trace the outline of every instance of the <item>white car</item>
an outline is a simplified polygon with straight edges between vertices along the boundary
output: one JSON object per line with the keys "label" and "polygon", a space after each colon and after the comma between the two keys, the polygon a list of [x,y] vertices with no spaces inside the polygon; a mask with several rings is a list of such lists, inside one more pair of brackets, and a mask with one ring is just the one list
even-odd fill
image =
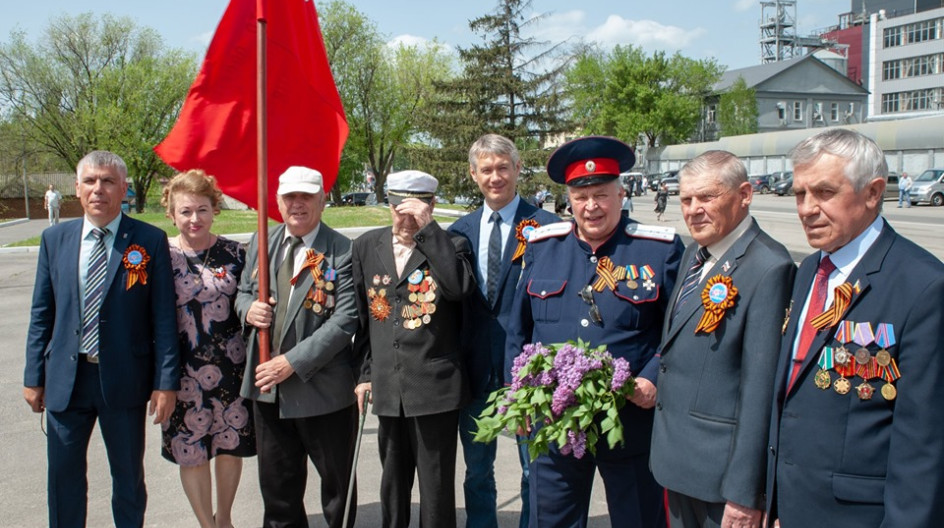
{"label": "white car", "polygon": [[910,190],[910,200],[912,204],[927,203],[933,206],[939,206],[944,205],[944,168],[933,168],[925,171],[918,176],[914,178],[912,186]]}

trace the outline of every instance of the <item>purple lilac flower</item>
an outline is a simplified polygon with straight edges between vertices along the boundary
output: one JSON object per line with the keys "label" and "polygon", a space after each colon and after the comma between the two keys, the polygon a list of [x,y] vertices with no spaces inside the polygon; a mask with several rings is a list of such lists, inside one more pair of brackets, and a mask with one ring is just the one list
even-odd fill
{"label": "purple lilac flower", "polygon": [[629,364],[627,360],[623,358],[615,358],[612,363],[613,365],[613,377],[611,386],[613,391],[620,391],[623,387],[623,386],[630,377],[631,373]]}
{"label": "purple lilac flower", "polygon": [[587,439],[585,431],[580,431],[576,433],[573,431],[568,431],[568,444],[572,446],[572,451],[575,458],[580,459],[585,455],[587,447],[586,444]]}
{"label": "purple lilac flower", "polygon": [[552,402],[552,413],[556,416],[560,415],[566,408],[576,402],[574,392],[581,384],[585,375],[590,371],[602,367],[602,362],[598,359],[592,359],[587,357],[584,350],[577,348],[567,343],[559,349],[554,359],[554,365],[553,369],[559,385],[555,390]]}

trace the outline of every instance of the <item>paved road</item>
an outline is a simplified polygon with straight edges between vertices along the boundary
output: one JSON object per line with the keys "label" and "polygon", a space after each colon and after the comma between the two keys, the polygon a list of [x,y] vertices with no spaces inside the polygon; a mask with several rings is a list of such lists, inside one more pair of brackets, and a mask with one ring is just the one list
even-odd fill
{"label": "paved road", "polygon": [[[21,397],[23,356],[37,252],[24,250],[0,249],[0,339],[0,361],[8,367],[0,370],[0,442],[5,446],[0,453],[0,525],[12,527],[40,527],[46,525],[45,477],[46,461],[39,416],[30,412]],[[194,525],[192,514],[179,483],[176,466],[160,458],[160,432],[156,425],[148,428],[148,443],[145,463],[150,497],[146,525],[158,527],[189,527]],[[792,199],[758,195],[752,209],[761,225],[787,246],[798,260],[811,252],[800,229]],[[380,525],[379,492],[380,463],[377,453],[376,421],[371,415],[366,425],[358,474],[360,499],[358,526],[372,527]],[[897,230],[923,245],[940,258],[944,258],[944,238],[941,233],[944,222],[944,208],[919,207],[898,210],[892,202],[886,202],[886,216]],[[110,525],[110,482],[100,436],[95,434],[89,452],[89,527]],[[516,527],[519,507],[517,492],[519,472],[513,440],[500,438],[497,471],[501,527]],[[247,460],[234,514],[235,524],[240,527],[258,526],[261,519],[261,501],[258,491],[255,458]],[[0,227],[0,245],[38,235],[46,225],[45,219]],[[591,528],[609,526],[602,487],[598,480],[591,505]],[[318,477],[311,471],[307,503],[311,526],[324,526],[318,499]],[[632,217],[644,222],[654,222],[652,195],[635,198],[636,211]],[[671,225],[685,233],[676,197],[671,197],[664,225]],[[460,454],[457,481],[460,526],[464,524],[464,503],[461,492],[462,465]],[[414,494],[414,520],[418,514],[418,496]],[[349,230],[348,236],[357,237],[363,230]]]}

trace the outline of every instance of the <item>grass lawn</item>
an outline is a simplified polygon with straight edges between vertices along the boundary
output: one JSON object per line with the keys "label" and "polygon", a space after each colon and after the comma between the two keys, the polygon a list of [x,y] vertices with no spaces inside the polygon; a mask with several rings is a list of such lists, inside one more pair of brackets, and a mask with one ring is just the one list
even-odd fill
{"label": "grass lawn", "polygon": [[[365,227],[390,225],[391,221],[389,209],[385,206],[364,206],[362,207],[329,207],[325,209],[322,218],[324,222],[332,228]],[[255,211],[240,211],[224,210],[216,217],[212,229],[214,233],[223,235],[230,234],[251,233],[256,231],[257,219]],[[179,232],[163,212],[146,212],[144,213],[133,213],[133,217],[161,228],[171,236],[176,236]],[[9,244],[9,247],[28,246],[39,246],[39,236]],[[439,223],[452,223],[456,218],[439,216],[434,216]],[[276,223],[270,220],[270,225]]]}

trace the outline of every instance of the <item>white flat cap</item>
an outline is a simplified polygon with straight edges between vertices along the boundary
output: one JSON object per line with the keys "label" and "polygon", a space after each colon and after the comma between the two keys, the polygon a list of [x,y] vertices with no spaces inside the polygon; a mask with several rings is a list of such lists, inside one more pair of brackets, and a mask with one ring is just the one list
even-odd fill
{"label": "white flat cap", "polygon": [[323,184],[322,174],[316,170],[300,166],[291,166],[279,178],[278,195],[283,195],[295,192],[299,192],[309,194],[317,194],[321,191]]}
{"label": "white flat cap", "polygon": [[388,195],[388,202],[392,205],[397,205],[407,198],[416,198],[424,201],[428,203],[434,198],[438,185],[438,180],[430,174],[416,170],[405,170],[389,174],[387,179]]}

